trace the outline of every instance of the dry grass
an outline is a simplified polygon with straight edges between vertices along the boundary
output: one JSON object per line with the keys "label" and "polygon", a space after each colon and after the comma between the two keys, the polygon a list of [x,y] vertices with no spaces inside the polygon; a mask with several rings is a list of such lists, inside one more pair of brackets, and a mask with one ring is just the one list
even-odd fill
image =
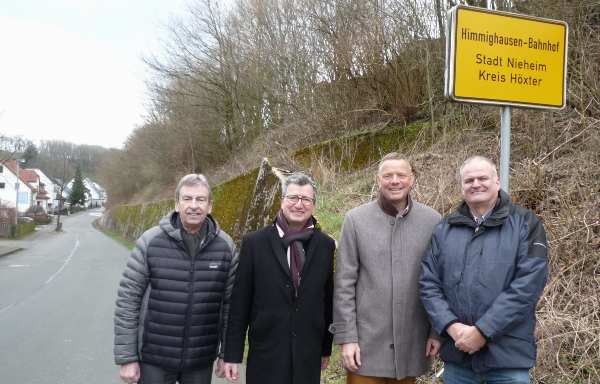
{"label": "dry grass", "polygon": [[[550,276],[538,307],[538,324],[536,335],[538,342],[537,366],[532,370],[532,382],[542,384],[600,383],[600,124],[600,120],[572,111],[544,112],[513,109],[511,143],[510,193],[512,201],[533,210],[541,219],[546,229],[550,248]],[[431,206],[444,215],[450,213],[462,199],[457,170],[465,159],[476,154],[486,156],[499,163],[500,137],[500,121],[498,108],[450,105],[442,123],[442,132],[436,132],[434,144],[429,145],[431,130],[423,129],[419,138],[409,148],[399,149],[410,157],[416,178],[412,193],[414,199]],[[325,230],[335,238],[339,237],[343,216],[349,209],[375,199],[378,192],[375,183],[376,163],[350,174],[342,172],[342,159],[330,160],[314,159],[311,169],[305,170],[316,178],[321,187],[317,214]],[[274,157],[292,169],[298,169],[284,154],[303,141],[299,134],[285,148],[279,144],[278,137],[272,137],[250,153],[242,154],[219,171],[220,177],[226,179],[245,170],[249,164],[255,164],[256,155]],[[335,383],[345,382],[340,362],[333,360],[331,368],[324,377],[324,382]],[[420,381],[430,381],[434,370]],[[344,156],[354,156],[350,149]]]}
{"label": "dry grass", "polygon": [[[513,201],[534,211],[541,219],[546,229],[550,248],[549,260],[550,266],[549,279],[538,306],[538,326],[536,332],[538,343],[537,365],[532,371],[532,382],[541,384],[576,383],[600,383],[600,135],[600,121],[579,115],[565,122],[557,121],[560,116],[547,112],[515,111],[513,119],[510,183],[510,194]],[[487,156],[499,163],[499,129],[478,128],[485,113],[472,121],[478,125],[459,131],[451,131],[427,149],[425,136],[407,152],[417,176],[412,193],[414,199],[432,206],[444,215],[450,213],[462,199],[457,170],[466,158],[476,154]],[[317,176],[322,187],[323,204],[334,202],[335,209],[341,217],[348,209],[374,199],[377,193],[374,181],[375,165],[351,174],[341,174],[336,164],[324,164],[322,160],[310,171]],[[343,382],[338,361],[337,370],[327,373],[331,383]],[[340,223],[329,230],[333,236],[339,235]],[[433,371],[420,381],[432,382]],[[494,116],[486,116],[487,120],[494,120]]]}

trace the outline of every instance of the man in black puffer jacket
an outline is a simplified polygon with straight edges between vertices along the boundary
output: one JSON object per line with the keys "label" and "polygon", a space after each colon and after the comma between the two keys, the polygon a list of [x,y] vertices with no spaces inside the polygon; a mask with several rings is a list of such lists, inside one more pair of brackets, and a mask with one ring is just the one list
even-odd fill
{"label": "man in black puffer jacket", "polygon": [[464,201],[434,229],[431,241],[431,249],[426,260],[422,260],[423,270],[420,280],[421,298],[433,326],[442,337],[440,356],[445,363],[443,384],[507,383],[526,384],[530,382],[529,369],[535,365],[536,349],[534,334],[536,321],[535,308],[547,280],[548,267],[546,234],[540,221],[532,211],[510,202],[508,195],[501,188],[494,163],[486,158],[476,156],[465,161],[460,171]]}
{"label": "man in black puffer jacket", "polygon": [[191,174],[182,178],[175,193],[175,210],[166,215],[157,226],[145,232],[137,242],[121,279],[115,311],[115,363],[120,366],[120,378],[127,383],[154,384],[206,384],[211,382],[213,362],[219,357],[216,372],[217,377],[224,377],[222,354],[224,349],[229,303],[238,261],[235,244],[210,214],[212,209],[212,193],[206,178],[200,174]]}

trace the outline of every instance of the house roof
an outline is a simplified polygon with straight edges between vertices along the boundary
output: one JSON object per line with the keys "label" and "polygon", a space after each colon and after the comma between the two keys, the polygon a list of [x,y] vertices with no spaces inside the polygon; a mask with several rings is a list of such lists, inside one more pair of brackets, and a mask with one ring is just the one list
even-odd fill
{"label": "house roof", "polygon": [[[9,170],[14,174],[16,175],[17,171],[16,170],[16,161],[12,160],[14,161],[0,162],[2,164]],[[33,191],[37,191],[37,189],[33,186],[23,177],[22,171],[23,170],[19,169],[19,180],[27,187]]]}
{"label": "house roof", "polygon": [[98,187],[95,182],[94,182],[88,178],[85,178],[85,181],[87,181],[87,185],[91,186],[94,190],[98,196],[102,197],[103,195],[103,194],[98,188]]}
{"label": "house roof", "polygon": [[36,173],[40,174],[44,174],[52,183],[57,184],[57,182],[55,178],[44,168],[36,165],[35,167],[31,167],[30,169],[36,171]]}
{"label": "house roof", "polygon": [[[62,187],[62,192],[63,196],[69,196],[70,192],[70,188],[68,187],[66,183],[65,183],[60,179],[56,179],[58,185]],[[61,193],[57,193],[57,196],[61,195],[59,194]]]}
{"label": "house roof", "polygon": [[19,173],[20,177],[21,176],[27,181],[31,183],[34,182],[38,182],[39,178],[38,174],[35,171],[26,169],[21,170],[20,168]]}

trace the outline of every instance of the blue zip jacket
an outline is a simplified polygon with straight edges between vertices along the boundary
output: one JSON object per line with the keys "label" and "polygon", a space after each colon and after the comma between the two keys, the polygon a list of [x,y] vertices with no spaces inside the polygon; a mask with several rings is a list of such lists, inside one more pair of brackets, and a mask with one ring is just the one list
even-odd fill
{"label": "blue zip jacket", "polygon": [[[431,241],[431,248],[426,259],[422,261],[423,270],[420,278],[421,298],[433,327],[442,335],[441,360],[481,373],[492,369],[513,368],[530,368],[535,365],[536,349],[534,334],[536,320],[535,308],[547,280],[548,266],[547,252],[548,248],[544,228],[535,214],[524,207],[511,203],[507,194],[502,189],[491,215],[478,227],[464,201],[434,229]],[[486,344],[478,351],[471,355],[456,348],[454,340],[446,333],[447,327],[456,322],[476,326],[486,339]]]}

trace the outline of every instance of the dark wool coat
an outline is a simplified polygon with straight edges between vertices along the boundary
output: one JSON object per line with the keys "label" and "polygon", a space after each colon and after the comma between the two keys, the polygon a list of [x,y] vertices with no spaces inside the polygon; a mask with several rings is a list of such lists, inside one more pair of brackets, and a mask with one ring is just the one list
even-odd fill
{"label": "dark wool coat", "polygon": [[320,380],[320,365],[322,356],[331,356],[332,336],[327,329],[332,320],[334,240],[315,228],[312,236],[305,246],[306,260],[299,292],[296,298],[287,258],[287,251],[282,242],[275,224],[266,227],[244,236],[231,301],[228,323],[225,362],[242,363],[245,337],[248,328],[249,349],[246,372],[246,384],[318,384]]}

